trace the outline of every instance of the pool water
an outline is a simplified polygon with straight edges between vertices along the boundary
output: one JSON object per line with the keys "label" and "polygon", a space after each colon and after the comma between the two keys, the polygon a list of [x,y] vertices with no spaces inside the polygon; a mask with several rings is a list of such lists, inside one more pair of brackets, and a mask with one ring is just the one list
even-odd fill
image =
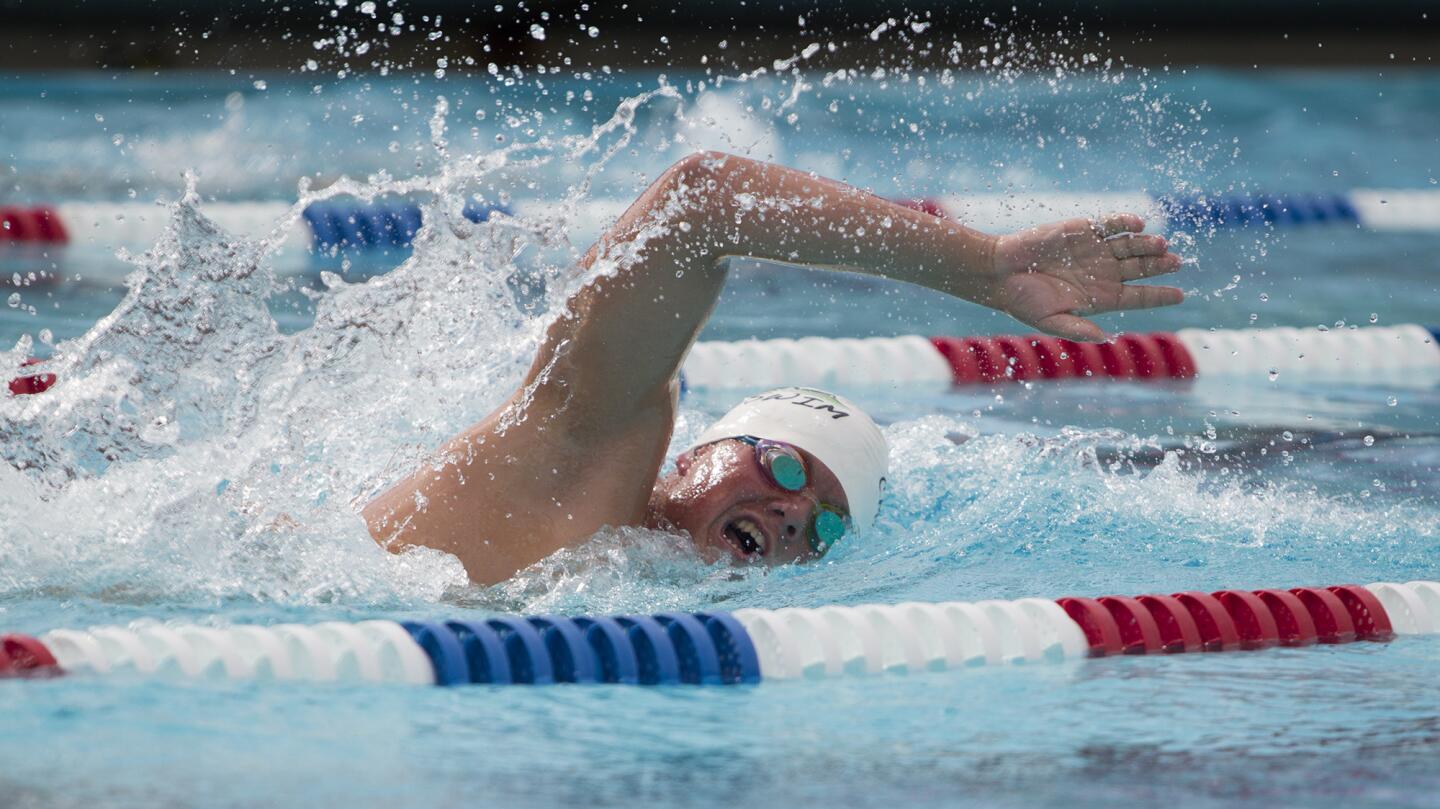
{"label": "pool water", "polygon": [[[962,72],[784,72],[721,85],[702,73],[485,78],[24,75],[0,85],[3,197],[25,202],[178,200],[191,169],[196,197],[170,211],[174,227],[160,243],[0,254],[18,297],[0,312],[5,369],[27,356],[54,356],[64,382],[42,397],[0,399],[0,627],[23,633],[145,619],[261,623],[518,612],[601,613],[1156,592],[1440,578],[1440,392],[1426,382],[1327,384],[1262,374],[1164,384],[1058,383],[950,390],[845,390],[874,413],[891,440],[893,472],[877,528],[841,544],[821,563],[766,571],[705,566],[672,537],[635,530],[610,531],[491,589],[468,586],[456,561],[434,552],[389,556],[370,541],[353,507],[505,397],[523,373],[547,315],[579,280],[567,268],[590,235],[563,220],[565,204],[631,196],[675,158],[699,146],[753,154],[902,196],[991,191],[1333,190],[1436,186],[1440,75],[1432,71],[1008,70],[974,66]],[[1093,661],[725,688],[318,686],[80,677],[0,684],[0,793],[6,806],[559,805],[1111,806],[1117,804],[1434,806],[1440,793],[1440,640],[1411,637],[1383,644]],[[1103,318],[1109,330],[1435,323],[1436,234],[1369,232],[1345,227],[1174,233],[1189,299],[1179,308]],[[468,198],[555,201],[550,222],[436,228],[411,254],[268,257],[254,241],[219,233],[204,220],[205,200],[294,200],[345,175],[373,185],[409,181],[439,219]],[[877,281],[741,263],[704,338],[1016,333],[1022,326],[977,307]],[[742,393],[697,390],[685,399],[672,454]],[[635,115],[589,140],[630,99]]]}

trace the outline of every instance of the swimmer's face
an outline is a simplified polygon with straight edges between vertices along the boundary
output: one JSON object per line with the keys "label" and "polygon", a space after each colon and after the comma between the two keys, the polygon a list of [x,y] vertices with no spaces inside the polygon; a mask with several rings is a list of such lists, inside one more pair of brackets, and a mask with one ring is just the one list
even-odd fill
{"label": "swimmer's face", "polygon": [[848,510],[848,503],[836,476],[812,454],[800,449],[808,480],[806,487],[795,493],[777,487],[756,461],[753,447],[740,441],[729,439],[690,449],[676,460],[676,469],[657,482],[650,501],[648,522],[655,527],[687,532],[706,559],[732,558],[748,562],[780,564],[816,558],[808,539],[816,501]]}

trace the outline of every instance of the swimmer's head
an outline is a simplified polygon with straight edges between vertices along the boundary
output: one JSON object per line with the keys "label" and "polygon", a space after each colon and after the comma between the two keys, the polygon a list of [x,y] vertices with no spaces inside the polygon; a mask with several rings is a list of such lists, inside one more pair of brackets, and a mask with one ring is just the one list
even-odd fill
{"label": "swimmer's head", "polygon": [[772,563],[799,561],[822,555],[837,535],[863,530],[874,523],[887,466],[888,449],[883,435],[870,417],[849,401],[830,392],[790,386],[749,397],[705,431],[695,446],[678,456],[675,471],[658,480],[650,502],[650,521],[657,526],[687,531],[703,552]]}

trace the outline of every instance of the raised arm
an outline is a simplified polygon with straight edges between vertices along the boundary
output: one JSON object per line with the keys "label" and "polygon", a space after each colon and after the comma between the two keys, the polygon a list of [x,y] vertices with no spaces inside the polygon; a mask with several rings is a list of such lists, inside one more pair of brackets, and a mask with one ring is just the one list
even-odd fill
{"label": "raised arm", "polygon": [[810,174],[736,157],[706,153],[690,156],[668,169],[585,255],[584,269],[599,276],[579,288],[549,330],[524,384],[504,405],[442,446],[435,457],[363,507],[371,533],[389,548],[422,544],[456,554],[476,581],[496,582],[605,526],[640,525],[673,428],[675,379],[685,354],[711,313],[725,280],[725,257],[744,256],[859,272],[914,283],[1006,311],[1042,330],[1079,339],[1103,339],[1103,333],[1083,314],[1179,302],[1178,289],[1127,286],[1123,282],[1174,270],[1179,263],[1159,237],[1134,235],[1143,225],[1134,215],[1113,216],[1099,225],[1078,219],[996,238]]}
{"label": "raised arm", "polygon": [[582,289],[571,301],[570,311],[553,325],[530,376],[592,392],[608,391],[603,400],[586,402],[602,420],[620,415],[602,411],[608,405],[628,410],[638,399],[668,385],[712,309],[724,280],[723,257],[743,256],[852,271],[917,284],[1004,311],[1045,332],[1081,340],[1104,340],[1104,332],[1083,316],[1093,313],[1179,303],[1181,291],[1169,287],[1127,286],[1126,282],[1174,271],[1180,264],[1161,237],[1137,235],[1144,223],[1132,214],[1113,215],[1098,223],[1078,218],[996,238],[843,184],[784,167],[717,153],[698,153],[677,162],[635,202],[585,257],[586,266],[601,265],[607,276]]}

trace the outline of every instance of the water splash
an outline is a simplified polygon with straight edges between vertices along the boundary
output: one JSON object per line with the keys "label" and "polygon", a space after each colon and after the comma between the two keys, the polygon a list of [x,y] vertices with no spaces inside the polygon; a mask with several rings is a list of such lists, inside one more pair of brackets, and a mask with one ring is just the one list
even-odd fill
{"label": "water splash", "polygon": [[[397,179],[385,171],[316,188],[302,178],[290,213],[254,239],[225,233],[205,218],[192,177],[159,244],[127,259],[133,268],[122,302],[82,337],[60,343],[45,368],[63,381],[45,396],[0,399],[0,595],[40,590],[135,599],[255,599],[297,603],[462,601],[527,609],[653,608],[690,603],[817,603],[936,587],[963,560],[1061,545],[1087,524],[1092,537],[1137,518],[1135,481],[1098,477],[1085,449],[1112,437],[1095,434],[1067,438],[1064,452],[1041,438],[989,437],[956,445],[943,439],[968,425],[926,419],[893,427],[898,466],[883,528],[812,568],[737,572],[707,568],[668,539],[624,529],[552,558],[496,590],[472,591],[455,559],[424,549],[393,556],[372,543],[355,507],[419,463],[438,442],[486,414],[512,391],[528,367],[543,328],[576,286],[615,267],[602,261],[587,275],[576,270],[583,205],[624,187],[613,176],[655,171],[654,158],[708,145],[780,159],[806,127],[851,126],[874,99],[902,88],[924,112],[919,121],[859,120],[863,130],[900,132],[909,179],[945,164],[939,180],[963,191],[983,175],[941,154],[961,136],[1009,126],[1022,134],[1041,125],[1041,100],[1129,92],[1100,112],[1124,120],[1173,172],[1205,159],[1203,150],[1174,151],[1192,133],[1165,114],[1169,101],[1117,71],[1061,57],[1004,34],[1008,53],[954,54],[953,65],[936,71],[900,63],[868,71],[841,68],[816,79],[805,62],[818,48],[738,76],[669,84],[620,100],[608,118],[583,133],[548,132],[467,153],[451,124],[459,104],[438,96],[426,132],[439,172]],[[267,302],[286,285],[269,263],[284,233],[306,205],[342,194],[366,201],[399,194],[422,201],[425,224],[408,259],[386,274],[357,284],[328,273],[313,291],[314,323],[293,335],[278,329]],[[1085,156],[1091,142],[1079,134],[1061,143],[1021,139],[997,169],[1001,187],[1033,183],[1027,161]],[[537,216],[467,221],[463,208],[475,198],[501,202],[560,177],[564,190]],[[1208,491],[1177,470],[1161,469],[1151,486],[1179,491],[1196,515],[1237,497],[1236,514],[1274,504]],[[0,360],[0,367],[17,367],[32,346],[24,340]],[[968,122],[950,106],[958,93],[980,114]],[[1158,527],[1177,511],[1141,511],[1138,518]],[[1254,527],[1238,518],[1216,534],[1232,537]],[[1131,166],[1110,179],[1122,183],[1147,169]],[[865,161],[847,153],[835,170]],[[698,430],[682,424],[675,445]]]}

